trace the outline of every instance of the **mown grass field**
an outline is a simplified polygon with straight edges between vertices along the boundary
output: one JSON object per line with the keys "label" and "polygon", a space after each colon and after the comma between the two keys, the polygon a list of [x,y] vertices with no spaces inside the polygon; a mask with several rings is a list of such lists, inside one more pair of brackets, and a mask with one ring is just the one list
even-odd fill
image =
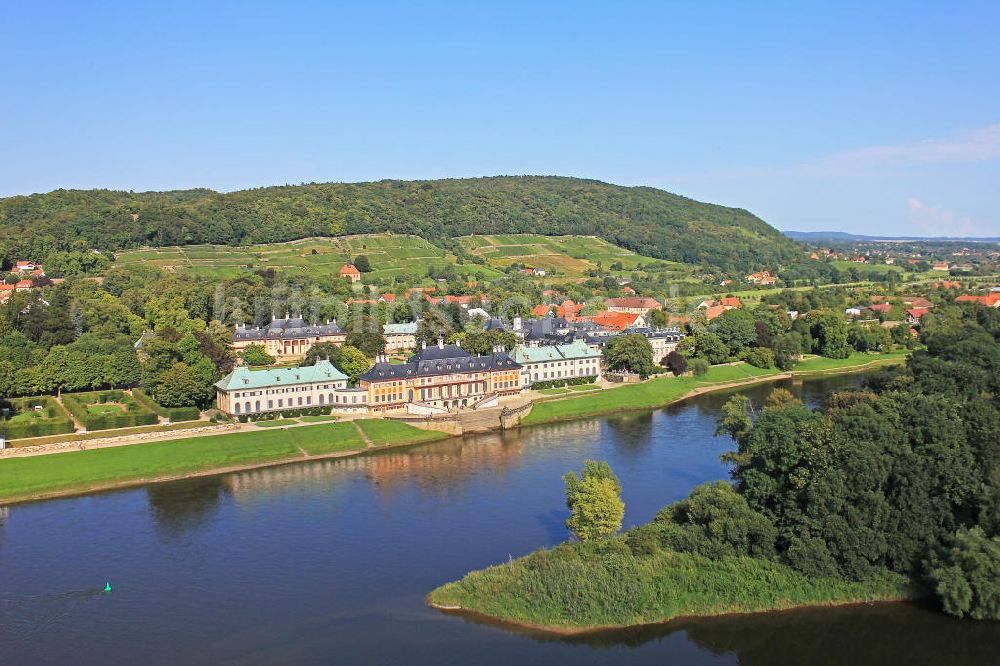
{"label": "mown grass field", "polygon": [[[158,442],[17,458],[0,459],[0,502],[76,492],[164,478],[177,478],[189,474],[233,467],[305,459],[305,454],[316,455],[365,449],[366,444],[353,423],[345,422],[185,438]],[[376,423],[388,425],[369,426],[377,436],[379,445],[412,443],[447,437],[441,433],[427,432],[399,422],[361,421],[362,424]]]}
{"label": "mown grass field", "polygon": [[387,419],[366,419],[355,421],[375,446],[390,444],[407,444],[427,442],[447,438],[447,434],[441,432],[422,430],[401,422]]}
{"label": "mown grass field", "polygon": [[869,365],[887,365],[903,362],[911,352],[907,350],[898,350],[880,354],[870,354],[858,352],[853,352],[847,359],[833,359],[820,356],[808,356],[795,366],[794,374],[806,374],[832,372],[856,368]]}
{"label": "mown grass field", "polygon": [[[676,400],[697,388],[752,379],[762,379],[783,373],[776,368],[766,369],[757,368],[745,363],[714,366],[702,377],[686,376],[682,377],[662,376],[646,382],[594,392],[586,392],[577,396],[558,397],[536,401],[531,411],[521,423],[528,425],[606,414],[621,410],[655,408]],[[854,353],[846,359],[832,359],[816,356],[805,359],[792,370],[791,375],[823,374],[900,363],[911,353],[905,349],[881,354]]]}
{"label": "mown grass field", "polygon": [[686,376],[682,377],[662,376],[643,383],[627,385],[595,392],[585,392],[578,396],[549,400],[536,401],[531,411],[522,422],[527,425],[578,418],[609,413],[626,409],[650,409],[666,404],[701,386],[738,381],[781,374],[778,369],[759,369],[744,363],[734,365],[714,366],[702,377]]}
{"label": "mown grass field", "polygon": [[[404,275],[416,278],[424,277],[429,267],[442,268],[455,263],[455,256],[419,237],[406,235],[373,234],[330,238],[313,238],[290,242],[239,247],[207,245],[137,249],[116,254],[116,263],[123,265],[146,264],[173,271],[215,279],[233,278],[257,270],[273,269],[280,274],[338,278],[340,269],[348,258],[365,255],[369,258],[373,277]],[[487,266],[467,265],[464,269],[485,279],[498,276],[500,272]]]}
{"label": "mown grass field", "polygon": [[696,554],[659,550],[651,554],[633,554],[624,534],[604,542],[564,544],[549,550],[540,550],[519,559],[468,574],[460,581],[447,584],[432,591],[427,598],[432,604],[472,611],[506,621],[560,630],[579,630],[660,622],[680,616],[701,616],[785,609],[797,606],[911,598],[919,593],[903,575],[886,571],[863,581],[808,577],[783,564],[763,559],[731,556],[713,560]]}
{"label": "mown grass field", "polygon": [[501,268],[517,263],[534,268],[541,268],[565,277],[580,277],[599,262],[607,269],[616,262],[622,263],[622,272],[632,271],[639,264],[655,263],[676,268],[686,275],[691,268],[683,264],[642,256],[594,237],[580,236],[547,236],[527,234],[465,236],[458,239],[464,248],[472,254],[484,258],[490,266]]}

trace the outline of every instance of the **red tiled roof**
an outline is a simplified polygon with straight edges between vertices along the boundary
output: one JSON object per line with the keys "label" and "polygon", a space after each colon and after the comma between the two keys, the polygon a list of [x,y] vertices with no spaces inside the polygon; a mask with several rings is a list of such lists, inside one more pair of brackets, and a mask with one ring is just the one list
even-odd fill
{"label": "red tiled roof", "polygon": [[638,308],[652,309],[661,308],[662,306],[659,302],[652,298],[646,297],[620,297],[616,298],[609,298],[607,302],[607,307]]}
{"label": "red tiled roof", "polygon": [[880,312],[887,313],[892,310],[892,305],[887,303],[879,303],[868,306],[868,309]]}
{"label": "red tiled roof", "polygon": [[543,317],[547,315],[551,310],[551,306],[545,305],[536,305],[532,310],[532,314],[537,317]]}
{"label": "red tiled roof", "polygon": [[721,305],[727,307],[733,308],[737,308],[742,305],[740,300],[736,297],[726,297],[721,300]]}
{"label": "red tiled roof", "polygon": [[596,325],[617,330],[623,330],[634,325],[636,321],[641,315],[628,313],[603,311],[595,315],[592,320]]}
{"label": "red tiled roof", "polygon": [[360,275],[360,271],[354,266],[349,264],[343,266],[340,270],[340,276],[343,277],[349,275]]}
{"label": "red tiled roof", "polygon": [[719,305],[714,305],[706,308],[706,319],[710,321],[711,320],[723,314],[726,310],[725,306]]}

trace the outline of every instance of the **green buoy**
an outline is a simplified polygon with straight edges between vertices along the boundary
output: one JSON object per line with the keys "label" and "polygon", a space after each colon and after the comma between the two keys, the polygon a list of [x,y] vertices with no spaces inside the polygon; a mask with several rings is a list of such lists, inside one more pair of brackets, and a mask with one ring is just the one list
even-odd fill
{"label": "green buoy", "polygon": [[111,593],[112,591],[112,587],[110,583],[111,582],[106,582],[106,583],[105,587],[103,591],[106,593]]}

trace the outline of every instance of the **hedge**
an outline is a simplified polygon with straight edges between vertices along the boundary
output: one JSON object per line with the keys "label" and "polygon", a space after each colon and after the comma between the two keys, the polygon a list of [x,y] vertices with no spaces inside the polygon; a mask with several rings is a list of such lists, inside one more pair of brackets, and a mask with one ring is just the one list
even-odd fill
{"label": "hedge", "polygon": [[58,404],[50,396],[41,396],[8,400],[3,403],[10,407],[14,415],[33,410],[35,406],[41,406],[45,415],[44,419],[33,419],[28,421],[13,423],[6,419],[0,420],[0,435],[7,439],[16,439],[64,434],[74,432],[75,426],[72,420]]}
{"label": "hedge", "polygon": [[145,407],[166,418],[173,422],[196,420],[200,418],[200,410],[196,407],[192,406],[184,407],[165,407],[156,402],[141,389],[136,388],[132,390],[132,395],[135,400]]}
{"label": "hedge", "polygon": [[566,386],[591,384],[597,381],[597,376],[588,376],[584,377],[580,377],[541,381],[533,382],[531,386],[532,389],[539,389],[558,388]]}
{"label": "hedge", "polygon": [[328,415],[332,413],[332,407],[328,405],[324,406],[306,407],[279,411],[272,411],[255,414],[242,414],[235,417],[241,423],[289,418],[293,418],[303,416],[313,416]]}
{"label": "hedge", "polygon": [[[157,415],[120,390],[110,390],[88,393],[63,394],[62,399],[64,406],[89,430],[100,430],[150,425],[158,422]],[[87,406],[93,404],[102,404],[114,401],[125,405],[125,412],[121,414],[104,415],[92,414],[87,410]]]}

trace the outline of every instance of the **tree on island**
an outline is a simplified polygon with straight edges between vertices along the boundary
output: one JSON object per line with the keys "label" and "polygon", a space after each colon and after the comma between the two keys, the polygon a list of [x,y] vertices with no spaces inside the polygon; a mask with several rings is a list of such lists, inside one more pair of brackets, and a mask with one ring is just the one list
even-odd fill
{"label": "tree on island", "polygon": [[607,462],[586,460],[580,476],[571,470],[563,478],[565,484],[566,502],[571,514],[566,521],[566,526],[579,541],[588,541],[608,537],[617,533],[621,528],[624,512],[624,504],[621,498],[621,483],[610,467]]}

